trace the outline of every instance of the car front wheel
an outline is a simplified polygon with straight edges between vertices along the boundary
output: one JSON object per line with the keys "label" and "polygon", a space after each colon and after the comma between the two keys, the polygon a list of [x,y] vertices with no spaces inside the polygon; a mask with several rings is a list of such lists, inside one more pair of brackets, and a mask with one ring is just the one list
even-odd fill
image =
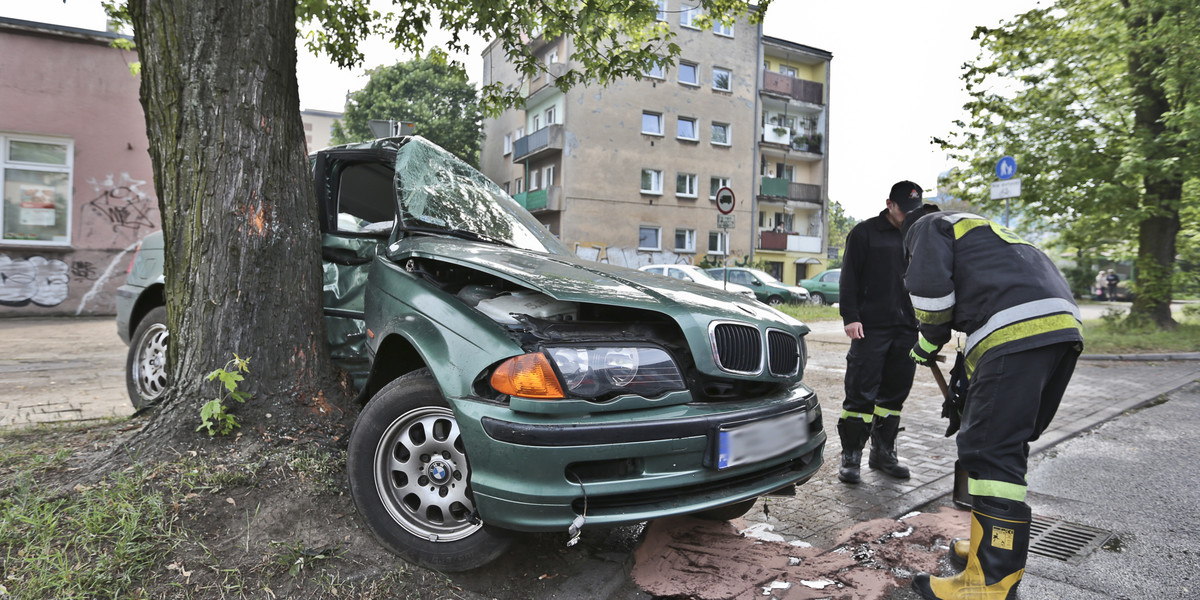
{"label": "car front wheel", "polygon": [[360,414],[351,433],[347,453],[347,468],[351,492],[358,510],[377,539],[387,549],[410,562],[441,571],[461,571],[476,568],[494,560],[507,549],[511,541],[505,532],[485,525],[477,514],[470,486],[470,466],[457,421],[428,369],[411,372],[387,385],[374,396]]}
{"label": "car front wheel", "polygon": [[153,309],[144,316],[135,331],[127,354],[126,369],[127,392],[134,407],[139,410],[150,405],[163,394],[167,386],[167,347],[169,335],[166,324],[166,308],[161,306]]}
{"label": "car front wheel", "polygon": [[770,296],[767,303],[771,306],[776,307],[783,305],[784,301],[782,297],[778,296]]}
{"label": "car front wheel", "polygon": [[810,296],[809,300],[812,304],[819,305],[824,305],[827,303],[826,299],[823,294],[819,293],[814,293]]}

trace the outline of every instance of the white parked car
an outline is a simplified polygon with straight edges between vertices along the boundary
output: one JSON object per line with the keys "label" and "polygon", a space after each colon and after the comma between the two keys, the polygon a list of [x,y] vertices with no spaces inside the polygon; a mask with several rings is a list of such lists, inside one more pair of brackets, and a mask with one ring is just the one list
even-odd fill
{"label": "white parked car", "polygon": [[754,299],[755,295],[751,288],[730,282],[727,288],[725,282],[716,279],[707,272],[699,267],[693,265],[679,264],[652,264],[639,267],[639,270],[666,276],[686,281],[690,281],[708,287],[722,289]]}

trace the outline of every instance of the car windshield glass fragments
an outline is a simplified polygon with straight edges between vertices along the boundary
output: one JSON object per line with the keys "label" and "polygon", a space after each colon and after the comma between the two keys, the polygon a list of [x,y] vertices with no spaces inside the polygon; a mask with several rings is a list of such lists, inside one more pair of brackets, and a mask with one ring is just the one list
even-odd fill
{"label": "car windshield glass fragments", "polygon": [[496,242],[527,250],[556,254],[570,254],[568,250],[532,216],[498,186],[483,175],[445,150],[420,137],[412,137],[398,150],[396,161],[397,184],[399,191],[401,220],[405,229],[432,232]]}

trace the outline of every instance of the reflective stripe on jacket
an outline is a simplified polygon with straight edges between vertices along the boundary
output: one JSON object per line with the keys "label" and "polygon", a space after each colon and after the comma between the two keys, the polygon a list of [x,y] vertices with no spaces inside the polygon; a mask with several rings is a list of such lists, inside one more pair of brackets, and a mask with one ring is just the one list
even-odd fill
{"label": "reflective stripe on jacket", "polygon": [[1060,342],[1082,341],[1080,313],[1065,279],[1045,254],[999,224],[970,213],[936,211],[923,216],[912,225],[905,238],[905,247],[910,257],[905,282],[924,338],[939,346],[949,341],[953,329],[969,335],[964,350],[968,378],[984,360],[1001,355]]}

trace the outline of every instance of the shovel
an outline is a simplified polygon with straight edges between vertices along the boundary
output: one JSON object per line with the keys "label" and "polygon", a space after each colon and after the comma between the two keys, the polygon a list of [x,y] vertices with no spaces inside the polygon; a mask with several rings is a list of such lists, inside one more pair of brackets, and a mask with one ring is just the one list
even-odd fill
{"label": "shovel", "polygon": [[[970,510],[973,506],[973,497],[969,494],[968,481],[968,474],[961,465],[960,461],[956,460],[954,467],[954,480],[952,498],[954,504],[960,508]],[[950,406],[949,410],[954,410],[954,404],[950,389],[942,372],[937,363],[947,361],[943,355],[939,354],[928,365],[931,370],[945,401],[945,406]]]}

